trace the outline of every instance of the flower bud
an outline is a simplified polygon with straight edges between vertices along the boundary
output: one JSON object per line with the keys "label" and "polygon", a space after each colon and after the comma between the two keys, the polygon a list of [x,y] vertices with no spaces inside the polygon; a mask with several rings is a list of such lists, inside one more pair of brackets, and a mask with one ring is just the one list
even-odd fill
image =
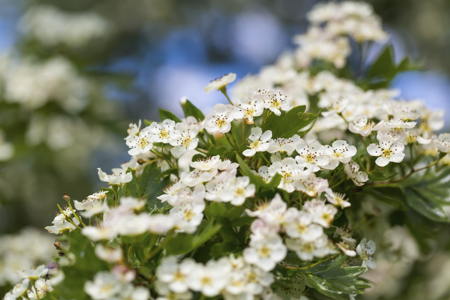
{"label": "flower bud", "polygon": [[70,201],[70,196],[67,195],[67,193],[64,193],[63,198],[65,200],[68,202]]}

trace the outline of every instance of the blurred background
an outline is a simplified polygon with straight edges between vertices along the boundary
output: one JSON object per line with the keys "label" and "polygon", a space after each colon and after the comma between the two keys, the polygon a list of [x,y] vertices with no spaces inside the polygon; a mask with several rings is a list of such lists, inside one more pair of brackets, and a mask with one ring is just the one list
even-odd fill
{"label": "blurred background", "polygon": [[[10,270],[51,260],[53,237],[39,231],[52,221],[57,203],[63,204],[62,196],[65,191],[74,199],[81,200],[102,186],[97,175],[97,166],[107,171],[128,159],[127,149],[123,140],[129,123],[144,119],[158,119],[157,107],[162,107],[180,114],[179,99],[185,95],[196,105],[206,110],[224,100],[219,93],[205,94],[202,89],[210,80],[229,72],[237,73],[238,79],[257,71],[264,65],[273,63],[282,52],[294,48],[291,38],[294,34],[303,33],[307,27],[306,14],[318,1],[266,0],[133,0],[102,0],[52,1],[0,0],[0,287],[6,289],[17,280],[9,277]],[[394,45],[397,61],[406,55],[425,63],[425,71],[404,73],[396,77],[392,87],[402,89],[402,97],[409,99],[424,99],[429,107],[446,109],[448,121],[450,114],[450,1],[444,0],[368,0],[383,20],[385,29],[391,36],[388,42]],[[445,227],[440,229],[447,242],[435,247],[434,255],[421,253],[408,233],[401,228],[389,231],[386,240],[398,251],[409,250],[406,261],[391,257],[379,262],[379,268],[370,275],[377,287],[365,297],[369,299],[450,299],[450,255],[444,250],[450,248]],[[29,259],[20,258],[25,248],[48,243],[48,248],[32,254]],[[376,49],[369,54],[368,62],[377,55]],[[17,234],[30,240],[25,246]],[[13,248],[17,255],[8,256]],[[386,274],[390,274],[389,281],[384,282]],[[401,270],[398,275],[390,269]]]}

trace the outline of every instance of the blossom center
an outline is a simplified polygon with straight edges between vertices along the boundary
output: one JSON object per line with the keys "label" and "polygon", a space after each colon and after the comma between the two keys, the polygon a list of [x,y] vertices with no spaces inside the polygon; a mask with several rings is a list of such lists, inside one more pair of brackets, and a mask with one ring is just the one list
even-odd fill
{"label": "blossom center", "polygon": [[178,270],[177,270],[174,275],[174,281],[184,281],[186,277],[187,276],[183,274],[183,273]]}
{"label": "blossom center", "polygon": [[250,148],[255,149],[256,149],[263,143],[260,141],[256,141],[250,144]]}
{"label": "blossom center", "polygon": [[267,258],[269,257],[271,253],[271,249],[265,245],[259,249],[258,252],[259,256],[262,258]]}
{"label": "blossom center", "polygon": [[227,123],[223,118],[219,118],[218,120],[217,118],[216,125],[216,126],[220,128],[220,129],[224,127]]}
{"label": "blossom center", "polygon": [[211,285],[212,283],[212,279],[209,277],[202,277],[201,280],[201,284],[204,286]]}
{"label": "blossom center", "polygon": [[161,130],[160,137],[162,139],[167,139],[169,137],[169,133],[166,129],[162,129],[164,130]]}
{"label": "blossom center", "polygon": [[392,152],[390,149],[385,149],[383,152],[383,156],[388,159],[390,158],[393,153]]}
{"label": "blossom center", "polygon": [[245,190],[242,188],[238,188],[240,189],[237,189],[235,194],[236,194],[237,197],[244,197],[245,195]]}
{"label": "blossom center", "polygon": [[191,220],[195,215],[193,211],[191,210],[186,210],[184,214],[184,218],[188,221],[192,221]]}
{"label": "blossom center", "polygon": [[187,136],[184,140],[183,138],[182,145],[187,148],[191,143],[192,142],[192,138],[188,137]]}
{"label": "blossom center", "polygon": [[310,253],[314,251],[314,247],[312,243],[306,243],[301,246],[301,251],[303,252]]}

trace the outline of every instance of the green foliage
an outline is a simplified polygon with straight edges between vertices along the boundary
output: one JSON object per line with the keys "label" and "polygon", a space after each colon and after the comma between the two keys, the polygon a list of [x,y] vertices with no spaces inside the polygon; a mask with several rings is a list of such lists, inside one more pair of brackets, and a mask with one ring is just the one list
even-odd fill
{"label": "green foliage", "polygon": [[357,278],[368,269],[364,267],[348,266],[344,266],[347,257],[342,255],[334,259],[319,264],[311,268],[299,271],[305,278],[307,285],[315,289],[322,294],[333,299],[342,300],[348,300],[348,297],[341,294],[362,294],[366,288],[371,286],[364,280]]}
{"label": "green foliage", "polygon": [[136,177],[135,173],[133,171],[133,177],[132,181],[124,185],[121,189],[121,194],[124,196],[129,196],[137,198],[141,198],[145,197],[147,200],[150,208],[160,208],[164,205],[156,197],[161,195],[163,193],[163,189],[170,184],[170,176],[166,176],[176,171],[173,169],[169,169],[161,173],[161,168],[158,167],[156,162],[153,163],[146,165],[140,177]]}
{"label": "green foliage", "polygon": [[251,170],[244,161],[239,155],[236,155],[236,158],[239,164],[241,172],[244,174],[242,175],[248,176],[257,189],[267,190],[271,190],[278,186],[280,184],[282,177],[280,174],[276,174],[269,183],[264,182],[262,178],[251,171]]}
{"label": "green foliage", "polygon": [[407,201],[405,193],[402,187],[398,185],[394,184],[395,185],[383,186],[369,186],[363,189],[363,195],[371,197],[395,207],[396,208],[405,211],[407,210],[406,201]]}
{"label": "green foliage", "polygon": [[94,248],[88,238],[81,234],[81,230],[76,230],[69,233],[67,237],[70,247],[69,251],[65,255],[70,261],[71,255],[75,255],[75,261],[73,265],[69,266],[64,266],[62,267],[65,277],[64,281],[55,287],[55,294],[61,297],[57,299],[68,299],[87,300],[91,298],[84,293],[84,284],[86,280],[92,280],[95,274],[103,270],[108,270],[108,265],[96,257],[94,252]]}
{"label": "green foliage", "polygon": [[438,174],[430,168],[422,175],[417,174],[404,181],[402,185],[405,191],[407,204],[417,212],[430,219],[437,222],[450,222],[449,218],[443,209],[443,206],[450,204],[447,200],[450,195],[450,192],[448,188],[449,182],[448,176],[450,176],[450,170],[447,169]]}
{"label": "green foliage", "polygon": [[161,121],[168,119],[175,121],[177,123],[181,122],[181,120],[179,118],[169,111],[163,109],[159,109],[159,114]]}
{"label": "green foliage", "polygon": [[182,107],[185,114],[185,117],[192,116],[199,120],[203,121],[205,118],[204,114],[202,113],[200,109],[199,109],[195,106],[188,100],[186,100],[186,102],[182,104]]}
{"label": "green foliage", "polygon": [[270,114],[262,124],[262,128],[263,132],[271,129],[273,138],[279,138],[277,137],[287,138],[291,137],[295,134],[298,134],[300,130],[315,121],[318,116],[314,114],[310,113],[305,113],[306,106],[298,106],[293,108],[287,112],[283,112],[279,117],[273,113]]}

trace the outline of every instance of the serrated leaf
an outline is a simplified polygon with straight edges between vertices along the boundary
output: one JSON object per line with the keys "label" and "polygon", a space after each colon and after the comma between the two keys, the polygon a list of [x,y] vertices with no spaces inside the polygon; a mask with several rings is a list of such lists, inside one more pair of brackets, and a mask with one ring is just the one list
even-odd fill
{"label": "serrated leaf", "polygon": [[370,186],[364,189],[364,193],[378,200],[388,204],[397,208],[403,211],[407,211],[406,200],[406,195],[401,187],[397,185],[392,185],[394,186],[384,187]]}
{"label": "serrated leaf", "polygon": [[449,222],[449,219],[439,203],[438,203],[433,199],[428,198],[423,196],[423,194],[417,190],[412,188],[406,190],[407,201],[408,205],[414,209],[414,210],[432,220],[439,222]]}
{"label": "serrated leaf", "polygon": [[297,106],[285,113],[283,112],[279,117],[272,113],[268,116],[262,126],[263,131],[272,130],[272,136],[275,138],[279,137],[288,138],[292,137],[294,134],[298,134],[301,129],[306,127],[317,119],[317,115],[309,113],[304,113],[307,106]]}
{"label": "serrated leaf", "polygon": [[168,119],[175,121],[175,123],[180,123],[181,121],[180,119],[171,112],[163,109],[159,109],[159,114],[161,121]]}
{"label": "serrated leaf", "polygon": [[205,118],[204,114],[202,113],[200,109],[199,109],[195,106],[188,100],[185,100],[187,101],[183,104],[182,105],[183,110],[185,114],[185,117],[192,116],[199,120],[203,121]]}

